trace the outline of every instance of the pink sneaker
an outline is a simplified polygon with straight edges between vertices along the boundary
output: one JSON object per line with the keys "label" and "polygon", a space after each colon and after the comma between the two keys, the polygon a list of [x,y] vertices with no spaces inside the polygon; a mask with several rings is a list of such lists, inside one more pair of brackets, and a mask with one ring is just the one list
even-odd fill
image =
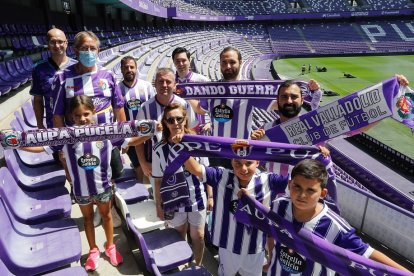
{"label": "pink sneaker", "polygon": [[98,248],[93,248],[93,249],[89,251],[89,255],[85,263],[85,270],[88,271],[95,271],[98,267],[98,263],[100,256],[100,252]]}
{"label": "pink sneaker", "polygon": [[116,249],[116,248],[115,244],[113,244],[105,250],[105,255],[110,259],[110,263],[115,267],[119,265],[123,262],[123,259],[121,255]]}

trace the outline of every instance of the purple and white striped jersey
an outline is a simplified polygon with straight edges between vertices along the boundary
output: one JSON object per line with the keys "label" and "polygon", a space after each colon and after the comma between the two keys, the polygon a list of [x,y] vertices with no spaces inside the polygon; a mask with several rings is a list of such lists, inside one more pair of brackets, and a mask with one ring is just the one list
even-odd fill
{"label": "purple and white striped jersey", "polygon": [[[214,245],[224,248],[236,254],[255,254],[263,251],[265,243],[265,234],[261,231],[250,226],[237,222],[234,216],[237,206],[238,199],[237,194],[240,188],[238,179],[232,170],[227,169],[220,167],[204,167],[202,182],[209,183],[213,188],[214,202],[214,206],[212,222],[212,241]],[[256,173],[252,178],[247,187],[249,194],[268,207],[278,193],[283,193],[287,186],[288,182],[287,176],[281,176],[276,174],[264,173]]]}
{"label": "purple and white striped jersey", "polygon": [[[161,121],[163,113],[165,106],[161,104],[157,101],[156,96],[154,96],[147,101],[142,105],[140,110],[138,111],[137,120],[154,120]],[[198,123],[197,119],[193,110],[188,102],[176,95],[173,95],[169,103],[169,104],[176,103],[180,104],[186,109],[187,113],[187,117],[189,121],[189,127],[194,128]],[[162,133],[157,133],[157,135],[154,135],[152,139],[154,145],[160,141]]]}
{"label": "purple and white striped jersey", "polygon": [[[206,77],[200,74],[195,73],[191,71],[189,71],[189,73],[184,77],[186,78],[179,78],[178,74],[176,72],[176,79],[175,79],[177,84],[183,83],[196,82],[209,82],[210,80]],[[196,114],[197,118],[198,121],[200,125],[196,127],[196,130],[197,134],[204,135],[209,135],[209,133],[205,133],[202,131],[202,127],[206,124],[212,122],[208,113],[205,114]]]}
{"label": "purple and white striped jersey", "polygon": [[254,107],[248,100],[232,99],[209,99],[200,101],[200,107],[210,114],[213,128],[212,133],[213,136],[229,137],[249,139],[252,126],[252,111]]}
{"label": "purple and white striped jersey", "polygon": [[176,83],[181,83],[198,82],[209,82],[210,80],[206,77],[200,74],[189,71],[189,73],[184,77],[186,78],[180,78],[176,72]]}
{"label": "purple and white striped jersey", "polygon": [[117,84],[120,88],[121,92],[124,97],[125,103],[124,109],[125,111],[127,121],[136,120],[138,112],[142,105],[142,104],[155,95],[155,90],[151,83],[143,80],[137,79],[132,87],[128,87],[124,82],[121,81]]}
{"label": "purple and white striped jersey", "polygon": [[[84,95],[92,97],[96,110],[96,124],[109,123],[113,123],[113,109],[123,108],[124,104],[124,100],[115,78],[112,72],[103,67],[97,66],[97,70],[80,75],[75,71],[75,65],[73,65],[57,73],[52,86],[52,92],[56,97],[54,100],[53,114],[64,116],[66,111],[66,108],[71,98],[78,95]],[[66,117],[66,125],[71,124],[70,119]]]}
{"label": "purple and white striped jersey", "polygon": [[[74,195],[77,196],[90,196],[99,194],[104,192],[107,188],[112,186],[111,180],[112,172],[110,163],[113,146],[121,145],[127,143],[130,139],[120,140],[119,139],[115,141],[106,140],[100,141],[84,142],[80,142],[73,144],[66,144],[62,146],[51,147],[52,150],[61,150],[64,152],[69,173],[72,179]],[[49,151],[47,146],[45,149]]]}
{"label": "purple and white striped jersey", "polygon": [[31,96],[42,96],[44,101],[44,105],[46,121],[46,128],[53,128],[53,124],[52,120],[53,114],[53,97],[51,89],[52,83],[54,79],[56,72],[62,69],[64,69],[78,62],[70,57],[67,62],[61,68],[54,62],[52,58],[48,58],[47,60],[43,60],[35,64],[32,73],[32,77],[33,79],[31,88],[29,92]]}
{"label": "purple and white striped jersey", "polygon": [[[203,183],[199,181],[197,177],[184,170],[184,172],[189,190],[190,198],[192,205],[187,207],[178,208],[177,212],[192,212],[204,210],[206,207],[207,198],[206,197],[205,187]],[[164,174],[165,168],[167,167],[169,154],[171,145],[167,143],[161,142],[154,146],[153,150],[152,161],[152,176],[155,178],[162,178]],[[195,160],[202,165],[209,166],[208,158],[202,157],[203,158],[195,157]],[[180,172],[184,169],[182,167],[176,172]]]}
{"label": "purple and white striped jersey", "polygon": [[[321,212],[316,216],[306,223],[298,222],[293,218],[291,198],[283,197],[276,199],[273,203],[273,211],[284,218],[293,223],[296,229],[305,228],[322,238],[336,245],[368,258],[372,253],[374,249],[360,239],[355,233],[355,229],[350,226],[345,220],[333,211],[325,204]],[[273,250],[273,256],[271,261],[271,265],[268,271],[268,276],[284,275],[298,275],[299,272],[302,275],[330,275],[334,276],[335,272],[324,266],[309,259],[288,248],[275,240],[275,246]]]}

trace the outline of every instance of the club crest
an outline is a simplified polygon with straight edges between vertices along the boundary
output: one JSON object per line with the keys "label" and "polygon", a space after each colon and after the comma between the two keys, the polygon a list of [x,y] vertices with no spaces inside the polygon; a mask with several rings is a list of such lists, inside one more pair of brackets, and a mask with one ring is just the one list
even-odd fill
{"label": "club crest", "polygon": [[248,141],[240,139],[241,140],[235,140],[235,143],[231,145],[232,150],[234,154],[240,157],[246,157],[250,155],[252,146],[251,148]]}

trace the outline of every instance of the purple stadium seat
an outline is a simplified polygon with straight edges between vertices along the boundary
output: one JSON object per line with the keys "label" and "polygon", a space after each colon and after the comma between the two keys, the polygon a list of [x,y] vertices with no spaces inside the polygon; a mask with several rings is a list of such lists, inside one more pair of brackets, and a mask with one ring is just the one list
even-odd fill
{"label": "purple stadium seat", "polygon": [[10,92],[12,88],[12,87],[8,85],[4,85],[0,84],[0,95],[4,95]]}
{"label": "purple stadium seat", "polygon": [[45,272],[53,270],[79,260],[81,255],[81,243],[79,231],[76,224],[73,220],[69,219],[56,220],[36,225],[26,225],[17,221],[2,200],[0,200],[0,219],[2,223],[0,225],[0,257],[8,270],[17,275],[31,275]]}
{"label": "purple stadium seat", "polygon": [[34,130],[38,128],[36,127],[31,127],[30,125],[26,124],[26,123],[23,117],[20,112],[16,111],[14,113],[15,118],[22,128],[23,132],[24,131]]}
{"label": "purple stadium seat", "polygon": [[18,59],[13,59],[13,62],[16,69],[18,73],[22,76],[26,77],[30,80],[32,80],[32,77],[31,72],[26,71],[22,63],[20,58],[16,58]]}
{"label": "purple stadium seat", "polygon": [[136,179],[135,173],[133,168],[131,168],[131,166],[124,163],[124,165],[123,172],[121,176],[115,179],[115,182],[118,183],[126,181],[133,179]]}
{"label": "purple stadium seat", "polygon": [[61,167],[57,164],[52,155],[50,155],[44,152],[40,153],[36,153],[36,154],[24,151],[18,150],[17,151],[17,155],[23,163],[25,165],[28,167],[32,168],[36,168],[41,167],[54,165],[53,168],[54,169]]}
{"label": "purple stadium seat", "polygon": [[20,86],[23,82],[12,77],[8,72],[6,66],[4,62],[0,62],[0,79],[4,80],[3,81],[2,83],[11,85],[13,88],[14,89]]}
{"label": "purple stadium seat", "polygon": [[25,50],[25,49],[20,43],[20,41],[18,37],[17,36],[13,36],[11,39],[11,43],[14,50],[21,51]]}
{"label": "purple stadium seat", "polygon": [[[208,276],[213,275],[209,272],[203,267],[195,266],[197,267],[191,267],[187,268],[175,273],[168,273],[169,276]],[[156,272],[155,275],[157,275]]]}
{"label": "purple stadium seat", "polygon": [[189,245],[175,229],[171,228],[160,230],[156,230],[142,234],[134,226],[129,214],[127,214],[126,217],[127,225],[129,229],[133,234],[136,242],[143,256],[145,262],[146,268],[150,273],[155,274],[156,269],[157,270],[162,273],[178,267],[192,260],[192,251]]}
{"label": "purple stadium seat", "polygon": [[13,177],[22,189],[26,191],[36,191],[63,186],[64,186],[66,180],[65,173],[61,166],[55,163],[47,166],[33,167],[29,167],[24,164],[20,159],[17,153],[17,150],[11,150],[9,149],[4,152],[6,163]]}
{"label": "purple stadium seat", "polygon": [[134,179],[133,179],[121,182],[116,182],[116,185],[118,193],[120,194],[127,204],[131,204],[142,201],[148,199],[149,195],[149,193],[145,185],[141,183],[139,183]]}
{"label": "purple stadium seat", "polygon": [[74,276],[72,275],[81,276],[87,276],[88,274],[84,268],[79,266],[74,266],[76,267],[70,267],[52,272],[51,273],[43,274],[43,276]]}
{"label": "purple stadium seat", "polygon": [[27,192],[22,190],[18,185],[9,171],[5,166],[0,169],[0,196],[13,214],[16,219],[25,224],[36,224],[52,220],[59,219],[70,216],[71,210],[71,201],[68,192],[65,187],[61,187],[53,188],[36,192]]}
{"label": "purple stadium seat", "polygon": [[21,108],[21,110],[23,117],[25,124],[31,127],[37,127],[37,125],[34,110],[32,105],[31,102],[26,102]]}
{"label": "purple stadium seat", "polygon": [[17,70],[15,66],[13,61],[11,60],[4,62],[6,63],[6,67],[10,75],[15,78],[22,82],[22,84],[25,84],[29,79],[26,77],[21,75]]}
{"label": "purple stadium seat", "polygon": [[0,275],[5,276],[14,276],[14,274],[12,274],[0,258]]}
{"label": "purple stadium seat", "polygon": [[28,56],[24,56],[22,57],[21,58],[21,59],[23,66],[25,70],[31,73],[33,69],[34,63],[33,65],[33,60]]}

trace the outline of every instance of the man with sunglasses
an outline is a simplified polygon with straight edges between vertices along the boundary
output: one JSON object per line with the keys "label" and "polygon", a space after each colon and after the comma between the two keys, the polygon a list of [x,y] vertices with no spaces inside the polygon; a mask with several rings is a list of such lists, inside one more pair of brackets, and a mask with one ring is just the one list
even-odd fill
{"label": "man with sunglasses", "polygon": [[[156,120],[160,121],[165,107],[173,103],[179,103],[186,109],[190,128],[194,128],[198,123],[195,113],[188,102],[173,93],[175,91],[176,87],[175,73],[169,68],[159,68],[155,77],[155,85],[156,95],[143,104],[138,112],[136,120]],[[154,135],[152,139],[138,146],[137,147],[137,153],[140,165],[144,174],[145,175],[150,178],[151,183],[153,184],[152,173],[152,146],[161,140],[160,134],[158,135]]]}

